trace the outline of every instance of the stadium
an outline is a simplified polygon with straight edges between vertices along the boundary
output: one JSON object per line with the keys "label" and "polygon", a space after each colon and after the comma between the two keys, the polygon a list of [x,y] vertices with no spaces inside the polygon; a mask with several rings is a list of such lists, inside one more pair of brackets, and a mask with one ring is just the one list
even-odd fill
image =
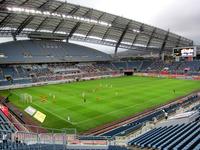
{"label": "stadium", "polygon": [[[19,150],[31,149],[44,150],[115,150],[142,149],[183,150],[200,150],[200,50],[200,46],[194,44],[193,40],[166,30],[123,17],[91,8],[57,0],[0,0],[0,38],[9,38],[13,40],[0,43],[0,149]],[[96,46],[106,46],[114,48],[113,54],[108,54],[95,48],[88,47],[87,43]],[[118,51],[122,48],[126,51]]]}

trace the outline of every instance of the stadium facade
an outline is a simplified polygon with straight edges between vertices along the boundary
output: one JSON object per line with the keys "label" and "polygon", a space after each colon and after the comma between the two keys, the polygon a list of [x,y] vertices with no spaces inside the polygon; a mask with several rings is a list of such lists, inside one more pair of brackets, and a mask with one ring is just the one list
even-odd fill
{"label": "stadium facade", "polygon": [[[171,32],[139,22],[97,10],[64,2],[53,0],[0,0],[0,37],[12,37],[13,41],[2,43],[0,45],[0,136],[1,141],[0,148],[5,149],[53,149],[84,149],[119,150],[148,148],[155,149],[199,149],[200,145],[199,140],[199,122],[200,94],[199,89],[200,71],[199,48],[193,45],[193,41]],[[138,80],[133,82],[140,87],[144,95],[147,93],[142,85],[145,80],[154,86],[154,81],[167,80],[164,84],[173,82],[172,83],[181,89],[175,89],[167,86],[157,90],[162,94],[168,92],[165,96],[171,98],[167,101],[160,102],[152,101],[144,101],[151,106],[133,115],[120,117],[123,113],[119,113],[115,116],[116,120],[110,122],[109,118],[113,112],[108,111],[102,123],[98,125],[98,117],[106,114],[101,114],[103,110],[99,111],[97,106],[88,107],[87,111],[84,104],[87,104],[86,94],[94,94],[93,99],[98,105],[107,108],[107,106],[101,103],[101,97],[106,96],[105,92],[113,90],[116,83],[110,84],[109,78],[128,76],[133,76],[137,76]],[[61,96],[68,90],[59,88],[69,84],[73,90],[71,82],[84,81],[82,86],[87,89],[83,91],[81,87],[75,87],[74,93],[82,101],[74,105],[78,106],[75,111],[84,110],[78,116],[82,116],[84,120],[73,122],[74,118],[68,114],[63,118],[63,114],[55,113],[51,110],[62,109],[64,104],[57,104],[57,97]],[[70,43],[72,41],[78,41],[103,45],[111,46],[115,48],[114,57],[94,49]],[[63,129],[60,127],[79,127],[79,122],[83,122],[89,120],[96,126],[93,128],[89,128],[90,124],[80,128],[85,133],[79,134],[76,129]],[[151,53],[158,54],[158,58],[132,58],[132,52],[136,52],[139,54]],[[43,123],[45,119],[49,119],[48,116],[52,116],[49,122],[50,126],[58,120],[57,125],[60,129],[47,128]],[[131,95],[122,98],[119,93],[127,88],[121,85],[110,98],[119,96],[121,101]],[[127,104],[117,103],[117,105],[110,105],[115,102],[111,102],[109,105],[116,113],[120,107],[128,108]],[[89,85],[86,80],[96,80],[98,79],[106,84],[99,83],[88,90]],[[125,58],[121,59],[117,57],[119,48],[127,49],[128,51],[124,53]],[[72,102],[66,101],[73,106],[68,108],[72,113],[75,108]],[[105,90],[102,95],[95,95],[99,89]],[[86,112],[91,116],[100,113],[94,117],[96,119],[87,118]],[[157,93],[150,92],[149,98],[156,99],[152,95]],[[54,86],[46,87],[44,85],[55,84],[59,87]],[[161,59],[164,53],[167,54],[165,59]],[[62,99],[70,95],[71,93],[67,95],[63,95]],[[25,37],[29,40],[18,40]],[[137,108],[131,103],[131,108]],[[125,83],[132,84],[131,80]],[[36,98],[39,102],[33,103]],[[60,94],[54,95],[58,90]],[[162,86],[158,82],[156,86]],[[46,92],[51,88],[52,92]],[[27,93],[31,91],[33,95]],[[137,87],[133,90],[137,91]],[[133,85],[128,85],[132,88]],[[140,102],[135,105],[140,105]]]}

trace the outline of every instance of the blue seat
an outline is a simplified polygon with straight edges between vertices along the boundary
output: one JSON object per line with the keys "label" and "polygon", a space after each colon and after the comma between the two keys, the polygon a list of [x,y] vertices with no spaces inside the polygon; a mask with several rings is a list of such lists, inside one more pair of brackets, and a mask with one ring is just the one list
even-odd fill
{"label": "blue seat", "polygon": [[184,150],[190,150],[197,146],[199,144],[200,140],[200,134],[198,135],[193,139],[183,148],[181,149]]}

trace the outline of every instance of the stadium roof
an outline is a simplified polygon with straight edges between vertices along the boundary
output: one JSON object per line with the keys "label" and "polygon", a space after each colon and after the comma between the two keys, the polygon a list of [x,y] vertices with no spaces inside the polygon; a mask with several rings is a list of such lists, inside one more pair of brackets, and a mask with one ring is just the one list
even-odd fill
{"label": "stadium roof", "polygon": [[184,37],[175,34],[168,31],[163,30],[159,28],[142,23],[122,17],[114,15],[108,13],[77,5],[59,1],[53,0],[0,0],[0,36],[12,36],[15,40],[17,35],[18,37],[26,36],[30,38],[47,38],[64,40],[65,38],[68,42],[69,39],[74,40],[107,45],[115,47],[116,52],[118,48],[122,48],[136,50],[155,50],[157,51],[170,50],[174,47],[188,46],[193,45],[193,41]]}

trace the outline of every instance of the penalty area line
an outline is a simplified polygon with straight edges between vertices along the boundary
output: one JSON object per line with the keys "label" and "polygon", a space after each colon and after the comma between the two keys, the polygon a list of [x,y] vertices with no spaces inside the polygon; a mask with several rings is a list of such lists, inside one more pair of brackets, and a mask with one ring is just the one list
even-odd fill
{"label": "penalty area line", "polygon": [[74,122],[68,121],[62,117],[58,115],[57,114],[50,111],[45,108],[38,106],[40,105],[34,104],[32,104],[40,108],[41,109],[42,109],[51,114],[54,116],[55,116],[60,119],[66,122],[71,124],[72,125],[76,125],[78,123]]}

